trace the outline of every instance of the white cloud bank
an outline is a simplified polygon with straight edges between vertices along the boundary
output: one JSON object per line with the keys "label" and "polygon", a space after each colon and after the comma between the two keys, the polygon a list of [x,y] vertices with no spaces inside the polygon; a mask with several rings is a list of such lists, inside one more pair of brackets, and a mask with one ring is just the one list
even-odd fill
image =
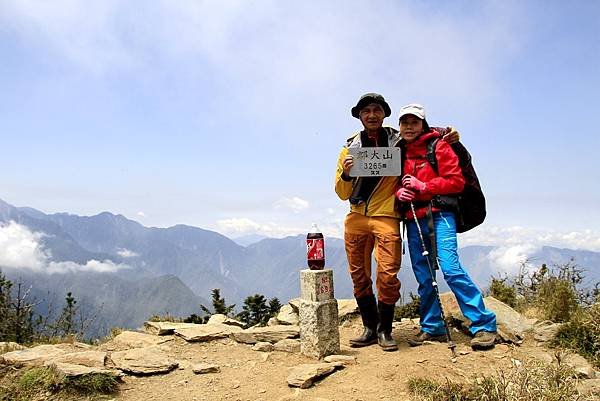
{"label": "white cloud bank", "polygon": [[592,230],[562,232],[553,230],[530,229],[518,226],[512,227],[483,227],[460,235],[459,246],[482,245],[497,246],[487,257],[491,263],[508,274],[513,274],[537,252],[544,246],[600,252],[600,232]]}
{"label": "white cloud bank", "polygon": [[295,227],[285,227],[272,222],[260,223],[247,218],[241,217],[243,218],[233,218],[220,220],[216,222],[217,226],[217,230],[228,236],[236,237],[241,235],[256,234],[263,235],[268,237],[279,238],[294,235],[301,233],[301,230]]}
{"label": "white cloud bank", "polygon": [[116,264],[109,260],[102,261],[90,260],[83,264],[70,261],[59,262],[51,261],[51,255],[50,251],[44,248],[40,241],[44,234],[30,231],[27,227],[12,221],[10,223],[0,225],[0,266],[4,268],[21,269],[29,269],[37,272],[56,273],[81,272],[113,272],[130,267],[123,264]]}
{"label": "white cloud bank", "polygon": [[286,197],[282,197],[274,203],[274,208],[277,210],[286,210],[291,211],[297,213],[309,208],[309,202],[305,200],[298,197],[292,197],[290,198]]}

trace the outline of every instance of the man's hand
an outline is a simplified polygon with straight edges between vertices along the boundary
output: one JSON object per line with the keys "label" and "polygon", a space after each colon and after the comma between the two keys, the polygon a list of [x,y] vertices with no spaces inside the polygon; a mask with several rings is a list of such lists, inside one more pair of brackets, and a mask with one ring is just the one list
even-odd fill
{"label": "man's hand", "polygon": [[401,188],[396,191],[396,196],[400,201],[405,202],[410,202],[414,200],[416,194],[412,191],[409,189],[405,188]]}
{"label": "man's hand", "polygon": [[442,139],[446,141],[448,144],[452,144],[459,141],[460,139],[460,135],[458,131],[453,127],[447,127],[447,133],[442,136]]}
{"label": "man's hand", "polygon": [[354,164],[354,157],[351,155],[346,155],[344,159],[342,164],[343,168],[343,174],[347,177],[351,176],[350,175],[350,171]]}
{"label": "man's hand", "polygon": [[404,188],[416,190],[416,191],[421,192],[425,190],[426,186],[426,184],[415,177],[410,175],[405,175],[402,179],[402,185]]}

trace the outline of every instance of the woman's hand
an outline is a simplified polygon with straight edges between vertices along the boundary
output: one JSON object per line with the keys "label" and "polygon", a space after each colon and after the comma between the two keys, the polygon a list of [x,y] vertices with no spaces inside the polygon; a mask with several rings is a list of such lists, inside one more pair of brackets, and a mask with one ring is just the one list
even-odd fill
{"label": "woman's hand", "polygon": [[404,188],[416,190],[416,191],[421,192],[425,190],[426,186],[426,184],[415,177],[410,175],[405,175],[402,180],[402,185]]}
{"label": "woman's hand", "polygon": [[460,135],[458,131],[453,127],[447,127],[446,130],[446,134],[444,134],[441,138],[449,144],[452,144],[459,141],[460,139]]}
{"label": "woman's hand", "polygon": [[410,190],[411,189],[403,188],[399,188],[396,192],[396,196],[400,201],[405,202],[410,202],[414,200],[416,193]]}

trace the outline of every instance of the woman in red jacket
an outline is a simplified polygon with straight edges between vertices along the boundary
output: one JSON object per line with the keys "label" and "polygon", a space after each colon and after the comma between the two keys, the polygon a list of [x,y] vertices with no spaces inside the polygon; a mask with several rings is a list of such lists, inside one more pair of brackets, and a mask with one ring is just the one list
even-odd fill
{"label": "woman in red jacket", "polygon": [[[448,285],[454,294],[464,316],[472,322],[469,330],[474,336],[470,345],[475,349],[484,349],[493,347],[496,335],[496,315],[485,308],[481,292],[473,282],[458,259],[456,227],[454,212],[431,201],[437,195],[448,195],[460,193],[464,186],[464,179],[455,153],[445,141],[437,141],[435,148],[435,156],[437,160],[437,173],[427,160],[428,144],[434,139],[440,137],[439,133],[430,129],[427,123],[423,106],[416,104],[410,104],[401,109],[399,121],[400,123],[401,145],[405,151],[401,187],[395,192],[405,213],[409,250],[414,274],[419,284],[418,291],[420,298],[421,331],[418,335],[408,340],[411,347],[421,345],[425,340],[446,341],[445,327],[441,317],[441,312],[432,283],[432,275],[436,272],[429,269],[436,266],[422,254],[423,246],[428,250],[429,255],[437,255],[437,262]],[[436,253],[432,252],[428,221],[428,214],[430,207],[435,235]],[[424,244],[417,228],[418,223],[420,227]],[[416,211],[416,222],[412,210]]]}

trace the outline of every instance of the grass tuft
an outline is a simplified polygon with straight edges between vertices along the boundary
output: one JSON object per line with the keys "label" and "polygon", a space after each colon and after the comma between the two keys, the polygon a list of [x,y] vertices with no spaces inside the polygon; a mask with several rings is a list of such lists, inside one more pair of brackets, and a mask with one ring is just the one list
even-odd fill
{"label": "grass tuft", "polygon": [[467,383],[456,383],[449,380],[441,383],[430,379],[416,378],[410,379],[408,383],[409,391],[420,401],[530,401],[534,400],[557,401],[574,401],[583,399],[576,389],[577,380],[572,369],[560,363],[546,365],[539,362],[530,362],[523,364],[515,361],[511,370],[501,370],[494,376],[486,376],[478,377]]}
{"label": "grass tuft", "polygon": [[115,394],[118,390],[118,378],[102,373],[95,373],[73,378],[61,378],[51,367],[37,367],[28,369],[16,370],[4,375],[0,384],[0,401],[19,401],[49,399],[96,399],[101,396]]}

